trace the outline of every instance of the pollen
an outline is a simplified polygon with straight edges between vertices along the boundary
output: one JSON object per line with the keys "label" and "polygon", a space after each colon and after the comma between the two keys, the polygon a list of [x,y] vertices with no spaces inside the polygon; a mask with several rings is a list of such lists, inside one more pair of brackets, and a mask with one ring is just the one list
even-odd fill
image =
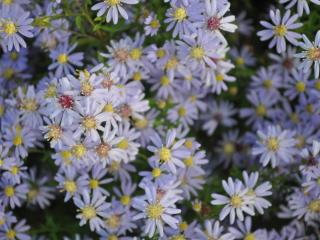
{"label": "pollen", "polygon": [[132,49],[130,53],[130,57],[134,60],[139,60],[141,57],[142,53],[141,49],[137,48],[133,48],[135,49]]}
{"label": "pollen", "polygon": [[306,87],[305,83],[301,81],[298,81],[296,84],[295,89],[296,87],[296,89],[299,93],[303,93],[305,91]]}
{"label": "pollen", "polygon": [[267,89],[271,89],[273,84],[272,80],[270,79],[266,79],[268,80],[263,81],[263,86]]}
{"label": "pollen", "polygon": [[105,0],[105,4],[106,3],[111,6],[115,6],[120,4],[121,0]]}
{"label": "pollen", "polygon": [[163,206],[159,203],[154,203],[156,204],[151,204],[146,207],[146,212],[148,217],[152,219],[159,219],[161,216],[164,210]]}
{"label": "pollen", "polygon": [[150,23],[151,28],[156,29],[158,29],[160,25],[159,21],[157,19],[153,19]]}
{"label": "pollen", "polygon": [[216,81],[218,82],[222,82],[224,79],[224,75],[222,74],[217,74],[216,77]]}
{"label": "pollen", "polygon": [[49,129],[47,138],[49,141],[54,140],[60,139],[60,138],[62,134],[62,130],[60,126],[56,124],[54,124],[49,126],[48,125],[48,129]]}
{"label": "pollen", "polygon": [[320,213],[320,200],[318,199],[314,199],[316,200],[313,200],[309,203],[308,208],[311,212]]}
{"label": "pollen", "polygon": [[208,19],[207,23],[207,27],[210,31],[214,31],[219,29],[221,24],[219,17],[215,16],[212,16],[212,17]]}
{"label": "pollen", "polygon": [[157,178],[161,176],[162,172],[160,168],[154,168],[152,171],[152,176],[155,178]]}
{"label": "pollen", "polygon": [[241,197],[239,195],[235,195],[231,197],[230,203],[232,207],[238,208],[242,205],[243,201]]}
{"label": "pollen", "polygon": [[94,87],[92,85],[89,81],[85,81],[81,83],[81,94],[84,96],[90,96],[92,93],[94,89]]}
{"label": "pollen", "polygon": [[67,54],[63,53],[61,54],[59,54],[57,58],[58,63],[60,64],[64,64],[68,62],[68,58]]}
{"label": "pollen", "polygon": [[141,119],[136,119],[134,123],[137,128],[140,129],[145,129],[148,125],[148,120],[145,118]]}
{"label": "pollen", "polygon": [[194,157],[190,156],[189,157],[184,159],[184,161],[185,165],[189,167],[193,166],[193,158]]}
{"label": "pollen", "polygon": [[92,189],[96,189],[99,185],[99,181],[95,179],[90,179],[89,184],[90,188]]}
{"label": "pollen", "polygon": [[13,145],[18,146],[20,146],[22,143],[22,135],[18,134],[14,137],[13,141]]}
{"label": "pollen", "polygon": [[244,240],[256,240],[256,238],[254,234],[252,233],[247,233],[245,236]]}
{"label": "pollen", "polygon": [[129,145],[129,143],[127,139],[124,138],[117,144],[118,148],[125,150],[128,149]]}
{"label": "pollen", "polygon": [[74,156],[79,159],[83,157],[85,155],[87,151],[86,147],[82,144],[78,144],[74,146],[73,146],[71,151]]}
{"label": "pollen", "polygon": [[9,198],[14,196],[15,194],[15,190],[13,186],[9,185],[5,187],[4,192],[5,196],[9,197]]}
{"label": "pollen", "polygon": [[3,27],[3,31],[9,36],[11,36],[18,32],[17,26],[11,21],[7,21],[9,22],[4,23]]}
{"label": "pollen", "polygon": [[187,16],[187,12],[185,8],[181,7],[178,8],[177,7],[173,15],[173,16],[175,20],[180,22],[184,20]]}
{"label": "pollen", "polygon": [[235,151],[235,147],[233,143],[232,142],[228,142],[224,144],[223,147],[223,152],[227,155],[232,155]]}
{"label": "pollen", "polygon": [[60,154],[63,159],[63,160],[67,160],[71,158],[72,154],[70,151],[61,151]]}
{"label": "pollen", "polygon": [[279,149],[279,140],[275,137],[270,137],[267,141],[267,148],[271,151],[275,152],[276,151]]}
{"label": "pollen", "polygon": [[280,25],[276,26],[274,31],[276,36],[280,37],[284,37],[286,35],[287,31],[287,27],[284,25]]}
{"label": "pollen", "polygon": [[159,151],[159,156],[161,161],[166,162],[170,161],[171,159],[171,153],[170,149],[166,148],[167,147],[162,147]]}
{"label": "pollen", "polygon": [[96,129],[97,125],[96,120],[93,116],[87,116],[83,118],[82,122],[82,126],[87,130]]}
{"label": "pollen", "polygon": [[189,139],[185,141],[184,146],[188,149],[192,149],[193,145],[193,144],[192,140]]}
{"label": "pollen", "polygon": [[74,193],[77,191],[77,186],[75,182],[71,180],[66,180],[64,183],[64,189],[68,192],[73,194]]}
{"label": "pollen", "polygon": [[82,212],[82,214],[84,218],[88,220],[88,219],[92,219],[92,218],[96,217],[96,211],[94,207],[90,206],[86,206],[81,210]]}
{"label": "pollen", "polygon": [[205,56],[205,52],[203,48],[198,46],[197,47],[193,47],[190,52],[190,54],[193,58],[198,59],[198,60],[203,58]]}
{"label": "pollen", "polygon": [[24,99],[21,107],[24,110],[30,112],[34,112],[38,109],[39,105],[37,101],[35,99],[31,98],[26,98],[28,99]]}
{"label": "pollen", "polygon": [[187,111],[185,107],[179,107],[178,109],[178,113],[179,117],[185,117],[187,113]]}
{"label": "pollen", "polygon": [[113,105],[109,103],[110,104],[106,104],[103,109],[104,112],[111,112],[109,113],[114,112]]}
{"label": "pollen", "polygon": [[170,80],[168,76],[162,76],[160,80],[161,85],[164,86],[168,86],[170,84]]}
{"label": "pollen", "polygon": [[130,204],[131,200],[131,197],[128,195],[123,195],[120,200],[122,204],[126,206]]}
{"label": "pollen", "polygon": [[264,117],[265,116],[267,112],[266,108],[263,104],[259,104],[256,108],[256,112],[257,116],[262,117]]}
{"label": "pollen", "polygon": [[7,239],[12,240],[16,239],[16,231],[12,229],[8,229],[10,230],[7,230],[6,235]]}

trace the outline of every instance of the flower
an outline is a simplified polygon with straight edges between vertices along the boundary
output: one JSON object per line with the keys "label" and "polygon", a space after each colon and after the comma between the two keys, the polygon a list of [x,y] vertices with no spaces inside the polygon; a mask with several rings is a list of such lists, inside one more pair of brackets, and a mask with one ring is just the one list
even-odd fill
{"label": "flower", "polygon": [[14,225],[12,224],[5,225],[3,229],[0,228],[0,239],[4,239],[13,240],[17,239],[18,240],[29,240],[31,239],[30,235],[26,233],[30,228],[30,226],[26,225],[26,220],[23,219]]}
{"label": "flower", "polygon": [[128,15],[126,11],[122,6],[124,5],[122,4],[129,4],[131,5],[139,3],[139,0],[108,0],[94,4],[91,9],[95,11],[98,11],[96,16],[100,17],[107,12],[106,18],[106,22],[108,23],[112,20],[115,25],[116,23],[117,25],[119,16],[118,11],[122,17],[127,20],[128,19]]}
{"label": "flower", "polygon": [[145,25],[144,29],[146,37],[147,36],[149,35],[152,36],[156,35],[161,25],[160,24],[159,20],[158,20],[156,15],[155,14],[151,14],[145,19],[144,23]]}
{"label": "flower", "polygon": [[272,21],[272,25],[268,22],[264,21],[260,21],[261,25],[268,29],[264,30],[258,32],[258,37],[259,35],[261,41],[265,41],[272,38],[272,40],[269,44],[269,48],[276,47],[278,53],[284,52],[286,49],[286,40],[292,44],[296,46],[298,45],[298,39],[301,38],[301,35],[291,30],[294,30],[302,26],[302,23],[295,23],[299,16],[296,14],[290,16],[291,14],[290,10],[285,11],[285,16],[281,17],[279,8],[276,11],[270,10],[270,17]]}
{"label": "flower", "polygon": [[257,133],[259,139],[256,143],[258,144],[252,149],[252,155],[258,155],[260,161],[264,167],[271,161],[271,164],[273,168],[284,163],[289,163],[293,161],[293,157],[296,152],[295,150],[295,146],[297,142],[294,138],[294,132],[287,130],[283,130],[278,126],[268,126],[266,131],[259,130]]}
{"label": "flower", "polygon": [[163,225],[168,224],[172,229],[177,229],[179,220],[170,215],[180,214],[181,210],[176,208],[175,204],[180,198],[173,192],[169,190],[159,196],[157,192],[155,187],[151,185],[152,186],[145,186],[145,195],[141,197],[137,197],[133,199],[133,207],[139,211],[133,218],[135,220],[142,219],[146,219],[145,233],[150,237],[154,236],[156,228],[162,238],[164,235]]}
{"label": "flower", "polygon": [[[282,4],[286,4],[286,8],[289,9],[293,7],[295,5],[297,5],[297,10],[299,15],[302,16],[304,12],[308,15],[310,14],[310,9],[308,3],[308,1],[304,0],[280,0],[281,5]],[[320,5],[320,1],[318,0],[311,0],[309,1],[317,5]]]}

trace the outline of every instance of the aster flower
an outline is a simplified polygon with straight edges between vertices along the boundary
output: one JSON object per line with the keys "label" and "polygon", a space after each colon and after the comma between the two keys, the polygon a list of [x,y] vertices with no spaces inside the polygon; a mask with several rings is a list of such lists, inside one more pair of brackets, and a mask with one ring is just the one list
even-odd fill
{"label": "aster flower", "polygon": [[[297,5],[297,10],[299,15],[302,16],[304,12],[308,15],[310,14],[310,8],[307,0],[280,0],[281,5],[282,4],[286,4],[286,9],[290,9],[293,8],[294,5]],[[320,1],[318,0],[311,0],[309,1],[317,5],[320,5]]]}
{"label": "aster flower", "polygon": [[257,230],[253,232],[251,229],[252,229],[252,218],[249,216],[244,219],[244,222],[237,220],[237,226],[238,228],[233,227],[229,227],[228,230],[234,239],[261,239],[259,238],[260,236],[259,231]]}
{"label": "aster flower", "polygon": [[235,48],[235,47],[231,49],[230,54],[233,59],[235,63],[238,67],[250,66],[254,66],[256,62],[256,60],[252,55],[252,51],[249,46],[243,46],[245,47],[241,47],[241,49]]}
{"label": "aster flower", "polygon": [[50,52],[50,57],[53,61],[53,63],[47,68],[50,70],[55,70],[55,73],[56,77],[62,77],[63,75],[67,75],[75,72],[74,66],[75,66],[79,67],[83,65],[82,61],[83,59],[83,53],[81,52],[76,53],[72,53],[74,49],[75,49],[77,45],[75,44],[71,46],[70,47],[68,42],[64,42],[60,44]]}
{"label": "aster flower", "polygon": [[293,161],[293,157],[295,153],[295,148],[296,140],[293,138],[294,134],[292,131],[287,130],[283,130],[278,126],[268,126],[266,131],[259,130],[257,133],[259,138],[257,142],[257,146],[253,148],[252,153],[254,155],[258,155],[261,163],[265,167],[270,161],[273,168],[283,163],[289,163]]}
{"label": "aster flower", "polygon": [[32,32],[33,27],[32,26],[33,19],[29,18],[30,14],[29,12],[25,12],[19,5],[15,5],[8,11],[2,11],[2,14],[0,22],[0,35],[2,39],[2,44],[10,51],[14,49],[18,52],[20,51],[20,47],[27,47],[26,43],[23,37],[31,38],[34,36]]}
{"label": "aster flower", "polygon": [[5,225],[3,229],[0,228],[0,239],[3,240],[7,239],[14,240],[29,240],[31,239],[30,235],[26,233],[30,228],[30,226],[26,225],[26,220],[22,220],[20,221],[14,225],[13,224]]}
{"label": "aster flower", "polygon": [[220,220],[224,220],[227,215],[229,215],[230,222],[232,225],[237,217],[240,221],[244,221],[244,212],[250,215],[254,216],[254,211],[251,205],[253,201],[251,197],[247,195],[248,189],[244,187],[241,181],[235,181],[229,177],[227,182],[223,179],[222,184],[225,191],[228,195],[228,197],[218,194],[214,193],[211,195],[213,199],[211,202],[212,205],[225,205],[221,211],[219,217]]}
{"label": "aster flower", "polygon": [[173,192],[169,190],[159,197],[157,194],[155,187],[151,185],[151,186],[145,188],[145,196],[138,198],[138,197],[133,199],[133,207],[140,212],[132,218],[135,220],[142,219],[146,219],[146,223],[145,232],[150,237],[154,236],[156,229],[162,238],[164,235],[163,225],[167,224],[174,229],[177,229],[178,220],[170,215],[180,214],[181,210],[176,208],[175,204],[180,198]]}
{"label": "aster flower", "polygon": [[22,203],[26,198],[26,193],[28,192],[28,188],[26,184],[22,183],[23,184],[16,184],[11,180],[4,178],[1,179],[0,188],[0,197],[5,205],[11,207],[12,209],[16,207],[20,207]]}
{"label": "aster flower", "polygon": [[263,30],[258,32],[258,36],[260,37],[261,41],[265,41],[272,38],[272,40],[269,44],[269,48],[276,47],[278,53],[284,52],[286,49],[286,40],[290,42],[290,43],[294,45],[298,45],[298,39],[301,38],[301,35],[291,30],[294,30],[302,26],[302,23],[295,23],[299,16],[295,14],[291,16],[290,10],[287,10],[282,18],[280,14],[280,10],[277,9],[276,11],[270,10],[270,17],[272,21],[272,24],[268,22],[264,21],[259,22],[268,30]]}
{"label": "aster flower", "polygon": [[236,24],[238,27],[237,31],[241,34],[246,36],[250,36],[254,29],[252,25],[253,21],[252,19],[247,19],[247,13],[246,11],[242,11],[239,15],[236,16]]}
{"label": "aster flower", "polygon": [[204,231],[197,229],[197,230],[199,233],[199,239],[202,240],[208,240],[212,238],[214,239],[225,240],[232,240],[234,239],[231,233],[226,233],[223,226],[221,226],[219,221],[211,220],[206,220],[204,223],[205,228]]}
{"label": "aster flower", "polygon": [[145,25],[144,29],[146,37],[147,36],[149,35],[152,36],[156,35],[160,27],[160,23],[158,19],[157,20],[157,15],[153,14],[151,14],[145,19],[144,23]]}
{"label": "aster flower", "polygon": [[315,66],[313,67],[314,73],[314,77],[317,78],[319,77],[320,69],[320,31],[318,31],[316,35],[315,40],[314,42],[311,42],[306,35],[302,34],[303,41],[299,45],[304,51],[300,53],[296,54],[296,57],[302,59],[302,63],[299,67],[299,68],[303,69],[304,72],[308,72],[312,66],[313,65]]}
{"label": "aster flower", "polygon": [[100,17],[107,12],[106,17],[106,21],[107,23],[111,21],[112,20],[114,24],[118,24],[119,13],[123,18],[127,20],[128,19],[128,15],[126,11],[123,7],[123,4],[129,4],[131,5],[139,3],[139,0],[108,0],[94,4],[91,9],[95,11],[98,11],[96,16]]}

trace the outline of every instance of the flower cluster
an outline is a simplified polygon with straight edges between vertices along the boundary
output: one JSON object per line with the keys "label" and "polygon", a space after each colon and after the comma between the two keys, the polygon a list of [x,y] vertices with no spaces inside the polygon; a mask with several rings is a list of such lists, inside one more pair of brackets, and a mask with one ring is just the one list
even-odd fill
{"label": "flower cluster", "polygon": [[[320,30],[314,26],[320,12],[316,7],[320,1],[312,0],[312,8],[307,0],[279,0],[276,6],[257,5],[251,1],[215,0],[117,0],[71,1],[49,0],[40,1],[20,0],[3,0],[0,6],[0,240],[93,239],[123,240],[148,239],[173,240],[226,240],[241,239],[250,240],[319,239],[320,213],[320,116],[319,108],[320,88]],[[267,19],[256,22],[257,14]],[[269,45],[264,48],[264,41],[269,41]],[[314,41],[308,39],[315,33]]]}

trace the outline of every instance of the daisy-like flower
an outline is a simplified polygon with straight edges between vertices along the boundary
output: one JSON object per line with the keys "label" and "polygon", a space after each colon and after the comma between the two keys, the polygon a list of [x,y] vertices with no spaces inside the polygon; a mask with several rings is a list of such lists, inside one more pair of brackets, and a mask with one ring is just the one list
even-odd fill
{"label": "daisy-like flower", "polygon": [[158,195],[155,187],[152,185],[150,186],[145,186],[145,196],[139,197],[133,199],[133,207],[140,212],[132,218],[135,220],[142,219],[146,219],[145,233],[150,237],[153,237],[157,229],[161,237],[165,236],[164,235],[164,224],[168,224],[171,228],[176,229],[178,228],[178,220],[170,215],[180,214],[181,210],[176,208],[175,204],[180,198],[175,191],[171,191],[169,190],[160,195]]}
{"label": "daisy-like flower", "polygon": [[185,168],[185,164],[183,163],[182,159],[189,156],[190,152],[182,147],[185,141],[183,138],[175,142],[176,138],[176,130],[169,130],[166,136],[165,142],[164,144],[162,140],[158,134],[154,135],[151,140],[154,146],[148,146],[147,149],[155,154],[149,159],[152,161],[156,161],[161,163],[169,169],[174,175],[177,171],[177,167],[181,168]]}
{"label": "daisy-like flower", "polygon": [[226,43],[226,40],[220,31],[234,32],[237,28],[236,24],[231,23],[235,21],[235,17],[236,16],[232,15],[225,17],[224,16],[230,9],[230,4],[229,2],[221,7],[219,8],[218,0],[205,0],[205,16],[204,29],[206,29],[210,32],[212,32],[218,36],[222,41]]}
{"label": "daisy-like flower", "polygon": [[232,240],[234,239],[231,233],[226,233],[223,226],[221,226],[219,221],[211,220],[206,220],[204,223],[204,227],[205,227],[204,231],[203,231],[199,229],[195,230],[199,233],[199,240],[220,239],[218,240]]}
{"label": "daisy-like flower", "polygon": [[318,31],[316,35],[315,40],[314,42],[311,42],[306,35],[302,35],[303,41],[299,45],[304,51],[295,55],[297,58],[301,58],[303,62],[302,63],[299,67],[299,68],[303,69],[304,72],[308,72],[312,66],[313,64],[314,76],[315,78],[319,78],[320,68],[320,31]]}
{"label": "daisy-like flower", "polygon": [[100,2],[92,6],[91,10],[98,11],[96,16],[100,17],[107,12],[106,17],[106,22],[110,22],[112,20],[114,24],[118,23],[119,16],[119,12],[123,18],[127,20],[129,17],[126,11],[123,7],[123,4],[129,4],[131,5],[139,3],[139,0],[106,0],[101,2]]}
{"label": "daisy-like flower", "polygon": [[79,67],[83,65],[82,61],[84,57],[82,52],[72,53],[74,49],[75,49],[77,45],[75,44],[71,46],[69,46],[68,42],[65,42],[60,44],[50,52],[50,57],[53,61],[53,63],[47,68],[50,70],[56,70],[55,73],[56,77],[61,77],[64,75],[72,74],[75,71],[74,66],[75,66]]}
{"label": "daisy-like flower", "polygon": [[28,189],[27,185],[23,183],[18,185],[13,182],[14,181],[4,178],[3,178],[0,183],[0,197],[5,205],[11,207],[12,209],[16,207],[20,207],[22,203],[26,198],[26,195],[28,191]]}
{"label": "daisy-like flower", "polygon": [[250,36],[252,33],[254,29],[252,25],[253,24],[253,20],[251,19],[247,19],[247,13],[246,11],[242,11],[239,15],[236,16],[236,24],[238,27],[237,31],[241,34],[245,36]]}
{"label": "daisy-like flower", "polygon": [[254,210],[252,206],[253,201],[252,197],[247,195],[248,189],[244,187],[242,182],[239,180],[234,181],[230,176],[227,181],[223,180],[222,184],[225,191],[228,195],[228,197],[218,194],[214,193],[211,195],[213,199],[211,202],[212,205],[225,205],[221,211],[219,217],[220,220],[224,220],[227,215],[229,215],[230,222],[232,225],[237,217],[240,221],[244,221],[244,212],[252,216],[254,215]]}
{"label": "daisy-like flower", "polygon": [[0,239],[3,240],[7,239],[12,240],[30,240],[31,238],[29,234],[27,234],[27,232],[30,228],[30,226],[26,225],[26,220],[22,220],[20,221],[14,225],[12,223],[4,226],[3,228],[0,228]]}
{"label": "daisy-like flower", "polygon": [[259,37],[261,41],[265,41],[273,38],[269,44],[269,48],[273,48],[275,46],[278,53],[286,51],[286,40],[292,44],[296,46],[298,45],[298,41],[301,37],[301,35],[293,31],[294,30],[302,26],[302,23],[296,23],[296,21],[299,17],[297,13],[291,16],[290,10],[287,10],[283,17],[281,17],[280,11],[278,8],[276,11],[270,10],[270,16],[272,24],[268,22],[264,21],[260,21],[261,25],[268,29],[257,32]]}
{"label": "daisy-like flower", "polygon": [[256,142],[257,146],[252,149],[252,154],[259,156],[260,161],[264,167],[270,162],[273,168],[282,163],[289,163],[293,161],[293,157],[296,152],[295,147],[297,141],[294,137],[294,132],[287,130],[283,130],[278,126],[269,126],[265,131],[259,130],[257,133],[259,140]]}
{"label": "daisy-like flower", "polygon": [[237,228],[233,227],[229,227],[228,230],[233,238],[236,239],[240,239],[251,240],[260,239],[259,236],[259,230],[254,231],[250,230],[252,229],[252,218],[249,216],[245,218],[244,222],[237,220]]}
{"label": "daisy-like flower", "polygon": [[160,27],[160,23],[158,19],[157,20],[157,15],[156,15],[152,13],[146,18],[144,22],[145,26],[144,25],[145,35],[148,36],[148,35],[152,36],[156,35]]}
{"label": "daisy-like flower", "polygon": [[80,219],[80,226],[84,225],[85,224],[89,221],[90,229],[92,231],[98,231],[102,228],[104,227],[104,223],[102,219],[102,217],[106,217],[107,216],[107,212],[106,211],[110,206],[110,204],[106,202],[106,197],[96,193],[93,193],[91,197],[89,193],[87,190],[84,190],[80,198],[80,195],[75,196],[74,201],[75,205],[79,208],[79,212],[76,217],[76,218]]}
{"label": "daisy-like flower", "polygon": [[308,4],[309,1],[317,5],[320,5],[320,0],[280,0],[281,5],[282,4],[286,4],[286,9],[290,9],[295,5],[297,5],[297,10],[299,15],[302,16],[304,12],[308,15],[310,14],[310,8]]}
{"label": "daisy-like flower", "polygon": [[24,11],[19,5],[15,5],[9,9],[11,11],[2,11],[3,13],[0,20],[0,33],[2,44],[10,51],[14,49],[18,52],[20,51],[20,47],[26,48],[27,46],[25,41],[22,37],[32,38],[34,36],[32,32],[33,28],[31,24],[33,22],[33,18],[29,18],[30,13]]}

